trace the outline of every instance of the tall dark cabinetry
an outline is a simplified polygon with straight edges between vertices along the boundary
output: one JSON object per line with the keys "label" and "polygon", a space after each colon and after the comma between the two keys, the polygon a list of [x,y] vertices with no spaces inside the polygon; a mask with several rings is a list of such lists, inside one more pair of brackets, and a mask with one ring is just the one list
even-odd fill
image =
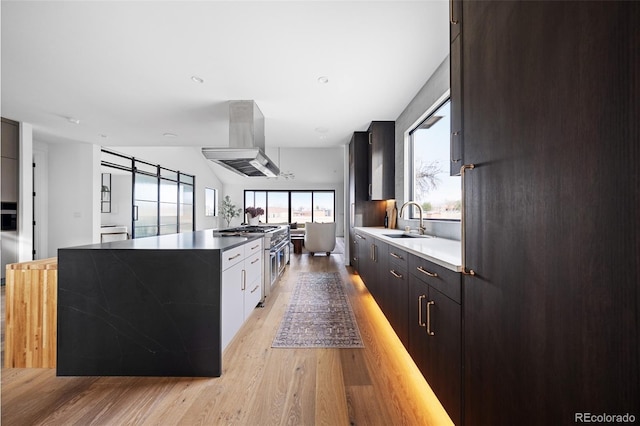
{"label": "tall dark cabinetry", "polygon": [[357,256],[356,239],[354,227],[373,226],[382,226],[384,221],[386,202],[382,201],[369,201],[370,166],[369,147],[369,136],[367,132],[354,132],[349,147],[349,221],[350,225],[349,233],[350,263],[357,271]]}
{"label": "tall dark cabinetry", "polygon": [[465,174],[465,201],[466,267],[477,274],[464,276],[464,422],[468,425],[575,424],[576,413],[631,414],[640,419],[640,266],[640,234],[639,230],[640,188],[640,55],[640,2],[482,2],[462,2],[461,45],[462,120],[464,163],[476,166]]}
{"label": "tall dark cabinetry", "polygon": [[395,198],[395,122],[391,121],[373,121],[368,129],[370,166],[369,173],[369,199],[374,200],[385,200]]}

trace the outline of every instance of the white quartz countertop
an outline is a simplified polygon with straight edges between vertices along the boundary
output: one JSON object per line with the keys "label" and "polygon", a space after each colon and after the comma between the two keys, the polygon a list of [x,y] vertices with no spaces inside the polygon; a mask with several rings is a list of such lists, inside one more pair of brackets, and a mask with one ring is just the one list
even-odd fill
{"label": "white quartz countertop", "polygon": [[386,236],[385,234],[404,234],[402,230],[379,227],[356,227],[355,230],[381,240],[389,244],[441,266],[456,272],[461,272],[462,268],[462,262],[461,258],[462,254],[461,242],[459,241],[436,237],[430,238],[394,238]]}

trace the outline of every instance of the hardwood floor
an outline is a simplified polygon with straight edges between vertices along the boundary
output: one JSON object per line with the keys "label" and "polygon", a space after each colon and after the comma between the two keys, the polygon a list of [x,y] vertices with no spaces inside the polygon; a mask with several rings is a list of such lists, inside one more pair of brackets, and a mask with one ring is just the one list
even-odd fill
{"label": "hardwood floor", "polygon": [[[292,254],[291,264],[263,308],[257,308],[226,350],[223,357],[223,375],[218,378],[81,377],[56,377],[54,369],[2,369],[2,425],[87,425],[157,424],[212,425],[225,424],[248,425],[429,425],[452,424],[357,275],[352,275],[341,254],[324,255]],[[366,348],[360,349],[273,349],[271,344],[296,282],[296,275],[302,271],[339,271],[343,278]]]}

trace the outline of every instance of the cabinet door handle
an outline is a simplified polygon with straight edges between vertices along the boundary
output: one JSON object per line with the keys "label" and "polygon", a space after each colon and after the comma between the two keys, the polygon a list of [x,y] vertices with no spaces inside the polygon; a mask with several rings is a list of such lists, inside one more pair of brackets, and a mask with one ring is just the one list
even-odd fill
{"label": "cabinet door handle", "polygon": [[454,25],[456,25],[460,22],[458,20],[454,19],[453,12],[453,1],[455,0],[450,0],[449,4],[450,12],[450,23]]}
{"label": "cabinet door handle", "polygon": [[455,131],[450,134],[450,162],[452,163],[456,163],[460,161],[461,160],[460,158],[456,159],[454,159],[454,136],[458,136],[462,132],[458,131]]}
{"label": "cabinet door handle", "polygon": [[241,289],[243,292],[246,288],[246,272],[243,268],[242,273],[242,280]]}
{"label": "cabinet door handle", "polygon": [[401,256],[393,252],[390,252],[390,256],[391,256],[398,259],[403,260],[405,259]]}
{"label": "cabinet door handle", "polygon": [[368,137],[369,145],[372,145],[372,133],[368,133]]}
{"label": "cabinet door handle", "polygon": [[469,275],[474,276],[477,274],[472,270],[467,270],[466,265],[466,243],[465,220],[465,170],[473,170],[476,166],[473,164],[468,164],[462,166],[460,170],[461,180],[461,191],[462,195],[461,202],[461,221],[462,225],[461,234],[461,245],[462,249],[461,266],[461,273],[464,275]]}
{"label": "cabinet door handle", "polygon": [[431,329],[431,318],[430,311],[431,313],[430,307],[436,303],[433,301],[428,301],[427,304],[427,320],[426,331],[429,336],[434,336],[435,334]]}
{"label": "cabinet door handle", "polygon": [[404,275],[400,274],[394,270],[391,270],[389,271],[394,277],[399,278],[403,278],[403,276]]}
{"label": "cabinet door handle", "polygon": [[371,198],[372,194],[372,184],[369,184],[368,189],[368,194]]}
{"label": "cabinet door handle", "polygon": [[426,296],[424,295],[420,295],[418,298],[419,309],[418,312],[418,324],[420,327],[424,327],[426,326],[425,322],[422,321],[422,300],[426,298]]}
{"label": "cabinet door handle", "polygon": [[436,273],[431,272],[425,269],[421,266],[418,266],[416,269],[421,272],[427,275],[427,276],[434,277],[438,277],[438,274]]}
{"label": "cabinet door handle", "polygon": [[234,256],[228,258],[229,262],[230,261],[242,255],[239,253]]}

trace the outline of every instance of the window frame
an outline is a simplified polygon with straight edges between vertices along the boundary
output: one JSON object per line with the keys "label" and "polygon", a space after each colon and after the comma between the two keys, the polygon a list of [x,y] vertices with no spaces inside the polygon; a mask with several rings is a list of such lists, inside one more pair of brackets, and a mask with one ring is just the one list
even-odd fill
{"label": "window frame", "polygon": [[268,213],[269,196],[269,192],[288,193],[287,197],[289,206],[288,208],[287,223],[292,223],[292,214],[291,197],[293,193],[311,193],[311,221],[314,222],[314,211],[313,207],[314,201],[314,193],[331,193],[333,197],[333,207],[332,205],[334,221],[336,220],[336,191],[333,189],[299,189],[293,190],[275,189],[271,190],[267,189],[245,189],[243,199],[244,206],[243,211],[244,212],[248,206],[247,203],[247,192],[254,192],[254,200],[255,198],[255,193],[265,192],[265,207],[252,205],[252,207],[262,207],[265,211],[265,223],[269,223],[269,211]]}
{"label": "window frame", "polygon": [[[415,180],[414,176],[415,172],[415,143],[413,134],[442,107],[448,102],[451,103],[451,95],[448,89],[444,94],[435,101],[406,132],[408,163],[408,183],[407,187],[409,200],[415,200]],[[461,219],[451,218],[430,218],[424,217],[423,220],[434,221],[457,222],[461,222]],[[413,204],[409,210],[409,219],[420,219]],[[451,155],[451,144],[449,144],[449,152]]]}

